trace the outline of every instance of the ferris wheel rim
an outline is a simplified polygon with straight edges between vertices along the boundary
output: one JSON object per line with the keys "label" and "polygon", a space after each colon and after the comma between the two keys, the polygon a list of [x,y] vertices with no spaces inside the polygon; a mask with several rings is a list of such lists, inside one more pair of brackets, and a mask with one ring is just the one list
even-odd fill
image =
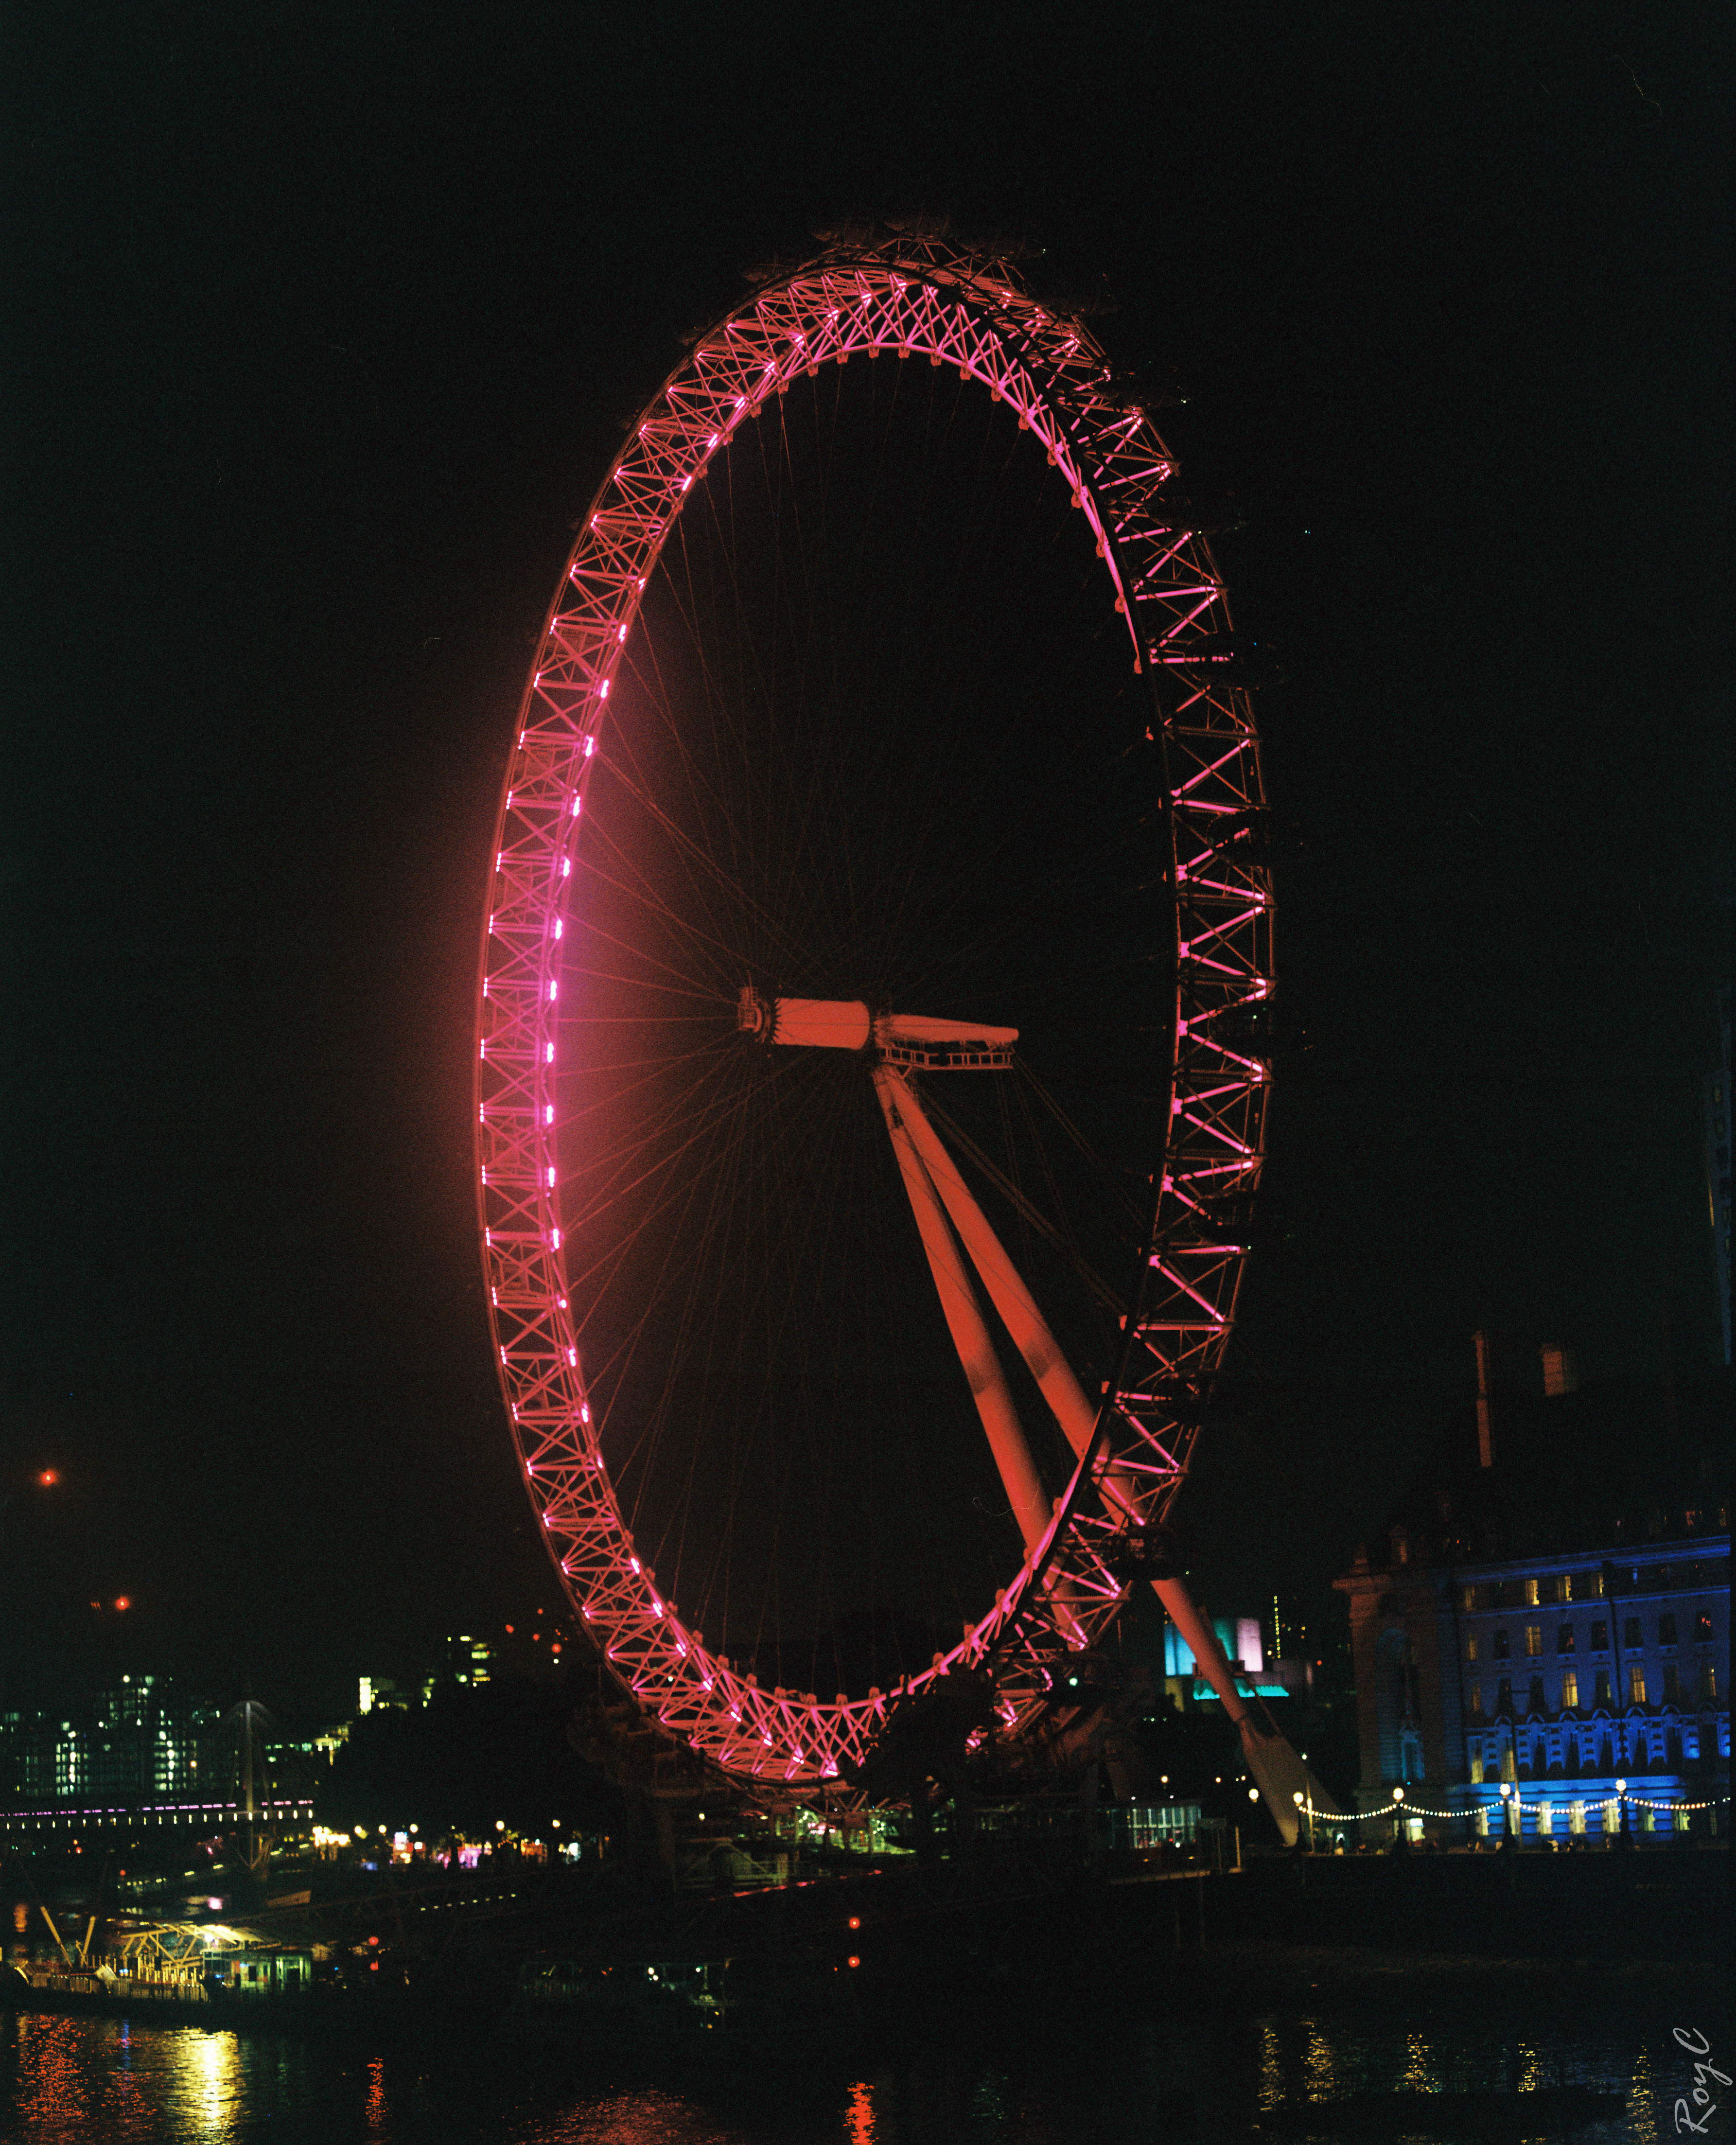
{"label": "ferris wheel rim", "polygon": [[[1184,504],[1165,495],[1176,466],[1145,411],[1081,323],[1038,302],[1003,259],[901,238],[886,245],[841,246],[772,279],[699,338],[644,407],[589,506],[559,583],[522,700],[500,808],[477,992],[474,1060],[478,1216],[496,1364],[523,1477],[565,1593],[610,1669],[668,1729],[729,1773],[785,1787],[820,1785],[862,1762],[896,1697],[962,1667],[994,1666],[1002,1726],[1018,1727],[1045,1704],[1058,1658],[1107,1627],[1132,1583],[1128,1573],[1185,1475],[1198,1425],[1196,1400],[1228,1341],[1247,1248],[1244,1227],[1226,1242],[1221,1212],[1245,1210],[1262,1160],[1266,1068],[1255,1050],[1231,1048],[1223,1014],[1256,1009],[1271,991],[1271,896],[1261,864],[1219,856],[1216,829],[1262,807],[1257,737],[1230,647],[1224,584]],[[953,366],[1017,411],[1092,525],[1138,670],[1152,689],[1152,749],[1163,757],[1177,966],[1168,1144],[1155,1164],[1150,1242],[1092,1448],[1079,1461],[1043,1539],[962,1641],[893,1692],[831,1702],[759,1685],[708,1650],[658,1590],[623,1515],[589,1406],[567,1283],[553,1100],[562,905],[615,671],[653,570],[694,482],[744,421],[820,364],[892,351]],[[1064,1572],[1070,1607],[1063,1623],[1047,1606],[1047,1581]]]}

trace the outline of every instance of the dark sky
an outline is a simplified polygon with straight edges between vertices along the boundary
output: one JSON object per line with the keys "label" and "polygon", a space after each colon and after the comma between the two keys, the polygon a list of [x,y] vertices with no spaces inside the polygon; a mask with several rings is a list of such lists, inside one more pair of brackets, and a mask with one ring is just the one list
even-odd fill
{"label": "dark sky", "polygon": [[739,298],[741,272],[840,214],[923,210],[1028,235],[1119,301],[1099,326],[1112,354],[1178,385],[1163,428],[1199,492],[1233,495],[1247,527],[1218,543],[1242,630],[1276,650],[1286,680],[1261,695],[1270,784],[1285,830],[1279,946],[1286,1024],[1261,1243],[1231,1364],[1243,1414],[1206,1456],[1186,1530],[1208,1596],[1318,1584],[1467,1392],[1474,1326],[1575,1345],[1588,1376],[1657,1376],[1665,1316],[1684,1376],[1717,1351],[1699,1111],[1729,933],[1727,42],[1714,7],[1358,6],[1007,9],[62,7],[14,24],[4,86],[7,241],[5,1493],[42,1464],[63,1470],[52,1502],[26,1489],[2,1519],[8,1661],[71,1665],[107,1642],[89,1598],[133,1597],[129,1648],[311,1711],[336,1706],[357,1669],[409,1667],[433,1640],[555,1598],[514,1474],[483,1323],[469,1171],[470,1017],[485,858],[518,691],[576,516],[688,331]]}

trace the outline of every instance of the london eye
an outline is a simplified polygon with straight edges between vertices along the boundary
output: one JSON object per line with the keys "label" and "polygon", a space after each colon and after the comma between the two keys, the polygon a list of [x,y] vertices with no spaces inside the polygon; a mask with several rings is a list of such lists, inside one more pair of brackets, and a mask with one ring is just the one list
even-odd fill
{"label": "london eye", "polygon": [[834,239],[815,260],[764,273],[746,301],[703,333],[634,421],[579,528],[525,687],[500,804],[476,1008],[478,1213],[498,1370],[527,1491],[571,1608],[618,1680],[664,1728],[732,1777],[803,1792],[855,1773],[906,1696],[972,1675],[992,1691],[991,1733],[1017,1738],[1049,1711],[1137,1588],[1153,1586],[1241,1729],[1249,1764],[1287,1837],[1303,1769],[1246,1697],[1173,1565],[1166,1528],[1232,1329],[1264,1149],[1272,923],[1258,737],[1206,516],[1189,499],[1138,383],[1117,375],[1083,321],[1043,301],[1012,257],[900,230]]}

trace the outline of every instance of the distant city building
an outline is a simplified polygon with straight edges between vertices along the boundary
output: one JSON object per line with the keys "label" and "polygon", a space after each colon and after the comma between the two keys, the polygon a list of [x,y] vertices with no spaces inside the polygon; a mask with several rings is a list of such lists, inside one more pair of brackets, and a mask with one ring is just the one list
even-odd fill
{"label": "distant city building", "polygon": [[220,1718],[219,1709],[192,1700],[163,1678],[143,1673],[123,1676],[87,1702],[59,1713],[19,1707],[0,1712],[0,1794],[22,1804],[109,1796],[123,1799],[192,1795],[224,1770],[221,1757],[214,1764],[209,1749]]}
{"label": "distant city building", "polygon": [[489,1682],[494,1650],[486,1640],[466,1635],[447,1637],[437,1665],[423,1685],[423,1702],[427,1703],[441,1686],[476,1687]]}
{"label": "distant city building", "polygon": [[[1211,1618],[1211,1627],[1235,1675],[1238,1690],[1245,1697],[1285,1697],[1293,1695],[1304,1681],[1304,1664],[1280,1661],[1269,1654],[1258,1617]],[[1164,1675],[1166,1698],[1171,1705],[1184,1710],[1191,1705],[1215,1705],[1221,1703],[1197,1667],[1194,1653],[1175,1625],[1166,1618],[1164,1626]]]}
{"label": "distant city building", "polygon": [[374,1710],[390,1711],[407,1710],[411,1701],[410,1694],[400,1690],[393,1679],[364,1675],[358,1679],[358,1715],[366,1715]]}

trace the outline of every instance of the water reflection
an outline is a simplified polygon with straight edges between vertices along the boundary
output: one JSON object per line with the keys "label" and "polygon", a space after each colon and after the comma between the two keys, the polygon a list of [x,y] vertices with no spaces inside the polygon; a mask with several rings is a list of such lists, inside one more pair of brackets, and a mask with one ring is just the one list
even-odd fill
{"label": "water reflection", "polygon": [[934,2040],[920,2053],[886,2048],[869,2068],[781,2056],[677,2083],[585,2074],[599,2053],[578,2046],[542,2058],[485,2037],[414,2054],[276,2036],[32,2014],[0,2021],[0,2137],[39,2145],[226,2145],[263,2137],[279,2145],[1099,2145],[1102,2139],[1241,2137],[1276,2104],[1366,2091],[1495,2091],[1577,2083],[1623,2097],[1621,2119],[1574,2133],[1577,2145],[1663,2145],[1692,2062],[1670,2036],[1676,2007],[1638,1980],[1600,1992],[1579,1981],[1570,1992],[1477,1974],[1450,1990],[1412,1993],[1397,1978],[1378,2001],[1310,1993],[1297,2006],[1236,2008],[1186,1991],[1118,2015],[1057,2021],[976,2022],[959,2045]]}
{"label": "water reflection", "polygon": [[187,2029],[165,2036],[167,2052],[178,2059],[185,2080],[186,2107],[196,2109],[206,2132],[220,2133],[236,2107],[241,2083],[237,2037],[235,2033]]}
{"label": "water reflection", "polygon": [[522,2133],[522,2145],[739,2145],[754,2133],[719,2126],[716,2118],[697,2103],[681,2096],[655,2088],[613,2094],[574,2106],[552,2123]]}
{"label": "water reflection", "polygon": [[1306,2073],[1308,2089],[1306,2098],[1315,2099],[1330,2097],[1341,2090],[1335,2047],[1326,2036],[1311,2021],[1304,2023],[1306,2037]]}
{"label": "water reflection", "polygon": [[1642,2048],[1636,2054],[1629,2079],[1629,2133],[1634,2145],[1657,2145],[1661,2134],[1674,2127],[1667,2118],[1660,2122],[1660,2115],[1670,2104],[1675,2088],[1674,2082],[1660,2084],[1657,2078],[1657,2066],[1650,2048]]}
{"label": "water reflection", "polygon": [[1276,2022],[1267,2018],[1260,2024],[1259,2104],[1263,2109],[1273,2106],[1284,2097],[1283,2069],[1279,2033]]}
{"label": "water reflection", "polygon": [[1406,2036],[1405,2062],[1400,2081],[1400,2089],[1416,2092],[1440,2090],[1438,2075],[1428,2042],[1422,2035],[1412,2033]]}
{"label": "water reflection", "polygon": [[848,2119],[849,2145],[877,2145],[872,2088],[867,2083],[857,2083],[851,2087]]}
{"label": "water reflection", "polygon": [[79,2037],[74,2020],[33,2019],[24,2022],[32,2057],[18,2106],[26,2126],[39,2130],[45,2140],[69,2135],[82,2119]]}

